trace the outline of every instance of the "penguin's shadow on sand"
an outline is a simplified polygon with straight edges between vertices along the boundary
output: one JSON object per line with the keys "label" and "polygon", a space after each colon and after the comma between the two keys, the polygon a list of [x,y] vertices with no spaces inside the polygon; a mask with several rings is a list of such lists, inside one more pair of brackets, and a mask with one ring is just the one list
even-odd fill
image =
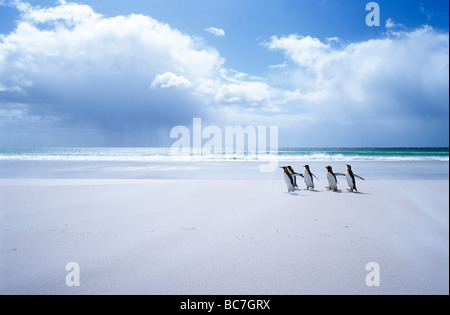
{"label": "penguin's shadow on sand", "polygon": [[370,193],[360,192],[359,191],[355,192],[356,191],[352,192],[348,190],[346,192],[350,194],[365,195],[371,195]]}
{"label": "penguin's shadow on sand", "polygon": [[339,193],[339,194],[342,193],[342,190],[338,189],[335,191],[330,189],[326,189],[324,192]]}
{"label": "penguin's shadow on sand", "polygon": [[371,195],[370,193],[360,192],[350,192],[349,190],[345,191],[340,190],[342,189],[335,190],[337,191],[327,190],[323,191],[313,189],[315,190],[296,190],[296,192],[285,192],[285,194],[299,197],[300,196],[304,197],[309,195],[301,195],[298,193],[307,192],[319,193],[330,192],[340,194],[344,193],[360,195]]}
{"label": "penguin's shadow on sand", "polygon": [[369,195],[368,193],[360,192],[355,192],[357,191],[352,192],[347,189],[346,191],[341,191],[343,190],[339,189],[335,191],[328,191],[330,192],[339,193],[339,194],[343,193],[354,194],[365,195]]}
{"label": "penguin's shadow on sand", "polygon": [[356,192],[357,191],[352,192],[347,189],[346,191],[343,191],[340,189],[335,190],[337,191],[327,190],[327,192],[339,193],[337,194],[346,193],[351,194],[366,195],[370,195],[369,193],[359,192],[360,191]]}

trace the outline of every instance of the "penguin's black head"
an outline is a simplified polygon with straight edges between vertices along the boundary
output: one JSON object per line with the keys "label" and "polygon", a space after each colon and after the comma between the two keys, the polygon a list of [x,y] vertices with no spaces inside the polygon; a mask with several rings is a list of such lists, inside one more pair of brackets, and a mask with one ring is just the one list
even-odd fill
{"label": "penguin's black head", "polygon": [[304,166],[308,171],[310,168],[310,166],[308,165],[304,165]]}
{"label": "penguin's black head", "polygon": [[331,166],[327,166],[326,168],[328,172],[332,172],[332,167]]}
{"label": "penguin's black head", "polygon": [[351,165],[346,165],[349,171],[350,170],[352,169]]}

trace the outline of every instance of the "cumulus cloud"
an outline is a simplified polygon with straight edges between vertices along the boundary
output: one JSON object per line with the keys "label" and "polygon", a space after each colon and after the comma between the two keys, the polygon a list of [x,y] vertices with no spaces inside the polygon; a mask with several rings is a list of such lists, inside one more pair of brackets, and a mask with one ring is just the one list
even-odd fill
{"label": "cumulus cloud", "polygon": [[223,29],[214,27],[208,27],[210,28],[206,28],[205,31],[214,35],[218,37],[222,37],[225,36],[225,31]]}
{"label": "cumulus cloud", "polygon": [[[433,144],[432,132],[435,139],[445,139],[448,129],[449,73],[449,35],[437,32],[428,26],[410,32],[402,31],[390,37],[349,44],[341,48],[333,48],[315,38],[294,35],[282,37],[274,37],[267,45],[270,49],[282,51],[288,60],[292,62],[290,69],[291,87],[297,93],[290,93],[291,100],[297,99],[298,104],[295,112],[307,112],[313,116],[318,124],[338,127],[333,135],[356,137],[368,133],[373,143],[375,136],[381,139],[389,139],[389,135],[398,139],[416,138]],[[355,135],[354,130],[363,131]]]}
{"label": "cumulus cloud", "polygon": [[244,102],[249,104],[253,106],[258,106],[262,102],[269,100],[274,96],[275,90],[271,88],[268,84],[260,82],[243,82],[239,84],[234,83],[221,85],[217,94],[216,97],[219,101],[227,103],[240,103]]}
{"label": "cumulus cloud", "polygon": [[404,29],[405,31],[406,27],[403,24],[397,23],[390,18],[386,20],[386,22],[385,26],[388,30],[397,28]]}
{"label": "cumulus cloud", "polygon": [[281,91],[269,85],[264,78],[253,76],[231,69],[223,69],[220,71],[221,75],[221,83],[214,92],[214,99],[216,104],[226,106],[231,106],[238,107],[238,111],[244,110],[249,111],[274,112],[279,111],[280,109],[279,105],[285,102],[279,97],[282,95]]}
{"label": "cumulus cloud", "polygon": [[298,64],[304,66],[310,66],[314,64],[319,60],[330,50],[330,45],[322,43],[319,39],[308,36],[303,37],[296,35],[288,35],[290,36],[280,38],[276,37],[272,37],[271,41],[265,45],[270,49],[275,50],[281,50],[285,52],[290,58]]}
{"label": "cumulus cloud", "polygon": [[157,75],[151,85],[151,88],[173,88],[171,87],[182,89],[184,88],[188,88],[192,86],[192,84],[189,80],[182,76],[177,76],[176,74],[169,72],[166,73]]}
{"label": "cumulus cloud", "polygon": [[23,20],[33,23],[45,23],[56,24],[64,21],[68,26],[72,26],[76,24],[87,23],[91,22],[95,23],[101,16],[93,11],[91,7],[84,5],[80,5],[73,3],[67,3],[64,1],[59,1],[60,5],[56,7],[46,8],[35,10],[30,4],[17,1],[15,1],[17,8],[21,11]]}
{"label": "cumulus cloud", "polygon": [[389,18],[389,19],[386,20],[386,25],[385,25],[387,29],[394,28],[396,25],[393,20]]}
{"label": "cumulus cloud", "polygon": [[[183,124],[198,116],[206,117],[211,108],[230,105],[229,101],[234,100],[233,105],[240,107],[271,107],[271,100],[253,96],[255,88],[251,77],[240,77],[233,87],[229,87],[230,79],[223,76],[224,60],[216,49],[208,46],[200,39],[194,38],[148,16],[134,14],[127,16],[105,17],[95,12],[90,6],[60,1],[58,5],[48,8],[35,7],[27,3],[15,0],[14,5],[21,14],[16,28],[11,34],[0,34],[0,106],[6,118],[0,122],[0,126],[10,131],[1,139],[5,144],[14,133],[23,135],[23,141],[33,142],[36,135],[36,123],[48,117],[49,128],[60,128],[84,135],[86,129],[98,135],[102,145],[154,145],[159,143],[154,135],[162,135],[165,140],[169,131],[174,125]],[[19,124],[15,118],[20,110],[23,123]],[[10,104],[20,104],[20,108],[13,108]]]}

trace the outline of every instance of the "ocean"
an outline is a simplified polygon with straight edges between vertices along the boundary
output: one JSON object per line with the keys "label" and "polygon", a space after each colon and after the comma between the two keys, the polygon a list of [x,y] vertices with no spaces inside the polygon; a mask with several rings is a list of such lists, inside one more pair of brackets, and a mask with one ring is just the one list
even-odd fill
{"label": "ocean", "polygon": [[275,158],[281,161],[315,162],[338,161],[350,162],[355,161],[432,161],[449,162],[449,148],[283,148],[276,152],[257,154],[236,153],[196,154],[173,154],[170,148],[43,148],[39,149],[0,149],[0,161],[125,161],[147,162],[179,161],[246,161],[250,160],[259,161],[273,160]]}
{"label": "ocean", "polygon": [[[314,173],[326,180],[325,166],[332,165],[336,172],[345,172],[345,164],[351,164],[359,175],[374,179],[407,179],[411,178],[424,179],[449,179],[449,148],[285,148],[271,154],[242,154],[238,153],[200,154],[172,154],[170,148],[36,148],[34,149],[0,149],[0,179],[124,179],[277,179],[281,179],[279,166],[291,165],[296,170],[302,170],[304,164],[309,164]],[[270,165],[270,170],[265,172],[260,169]]]}

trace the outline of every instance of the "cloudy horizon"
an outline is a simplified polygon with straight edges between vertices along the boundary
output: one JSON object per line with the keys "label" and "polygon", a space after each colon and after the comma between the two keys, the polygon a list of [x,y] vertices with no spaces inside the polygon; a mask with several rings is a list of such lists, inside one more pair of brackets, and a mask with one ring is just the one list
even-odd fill
{"label": "cloudy horizon", "polygon": [[[0,1],[0,97],[0,147],[63,146],[167,146],[171,144],[170,131],[176,125],[191,126],[193,117],[200,117],[205,125],[279,126],[280,147],[390,147],[433,146],[449,147],[449,47],[448,13],[445,20],[437,13],[448,7],[448,3],[437,6],[435,2],[425,5],[401,1],[382,14],[383,24],[375,30],[364,25],[366,1],[357,1],[360,6],[340,10],[357,10],[356,21],[361,21],[360,30],[338,30],[331,20],[329,28],[323,30],[323,21],[316,21],[317,34],[309,30],[315,25],[298,26],[285,15],[280,15],[272,27],[244,27],[243,20],[258,23],[258,16],[243,16],[230,21],[216,16],[199,14],[195,22],[183,22],[166,12],[155,10],[155,16],[138,7],[136,0],[126,9],[112,3],[108,12],[108,1],[96,0],[90,5],[82,1],[58,1],[39,6],[33,1]],[[334,10],[334,1],[324,2],[318,8],[325,12]],[[309,7],[306,0],[293,9],[300,11],[317,10]],[[233,1],[229,2],[219,1],[214,8],[238,5]],[[397,17],[393,12],[401,9],[409,3],[412,7]],[[278,1],[276,6],[283,7],[292,2]],[[265,3],[259,10],[268,10]]]}

